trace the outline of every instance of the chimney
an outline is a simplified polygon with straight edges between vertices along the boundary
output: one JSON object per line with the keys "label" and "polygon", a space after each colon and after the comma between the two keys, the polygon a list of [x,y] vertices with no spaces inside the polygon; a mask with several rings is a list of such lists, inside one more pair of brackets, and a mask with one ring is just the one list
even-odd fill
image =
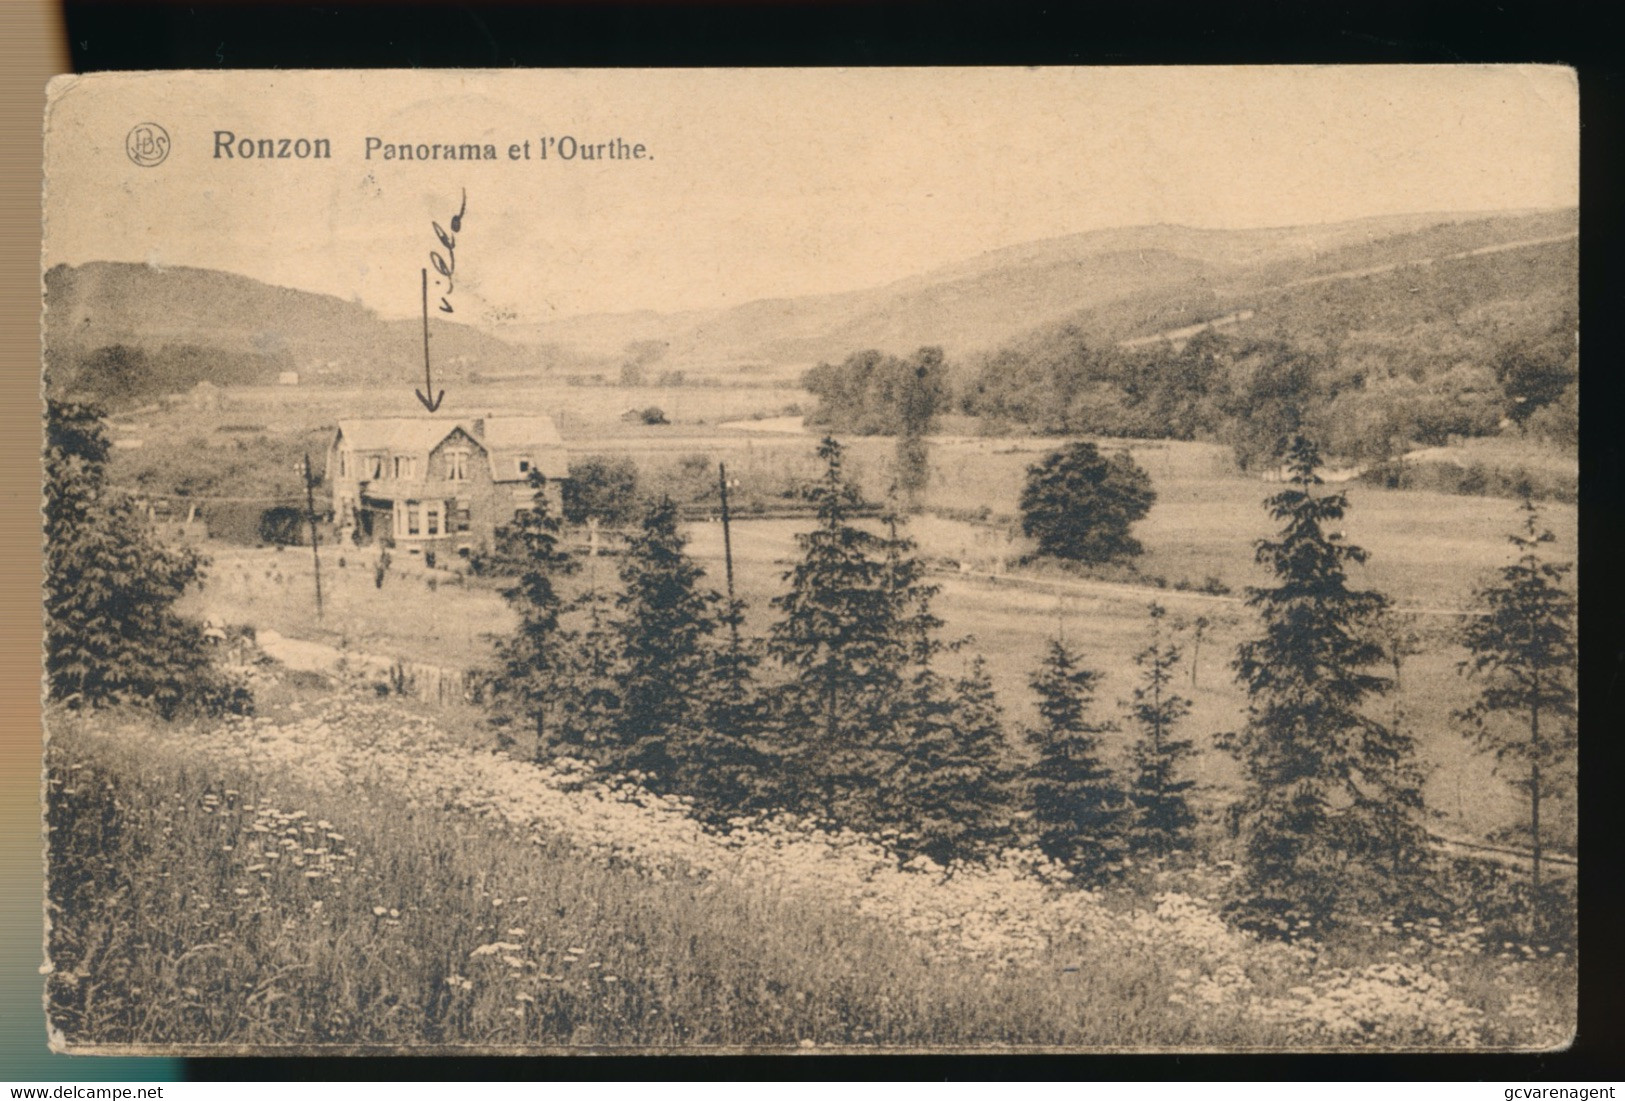
{"label": "chimney", "polygon": [[485,427],[485,417],[481,416],[473,419],[472,424],[472,433],[476,438],[483,439]]}

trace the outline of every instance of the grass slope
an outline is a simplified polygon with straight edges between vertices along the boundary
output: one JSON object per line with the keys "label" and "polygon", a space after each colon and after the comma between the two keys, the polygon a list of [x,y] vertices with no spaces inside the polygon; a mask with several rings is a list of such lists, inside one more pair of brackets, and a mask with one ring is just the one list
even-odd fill
{"label": "grass slope", "polygon": [[79,1050],[144,1044],[189,1051],[225,1043],[273,1048],[600,1049],[877,1047],[882,1049],[1035,1046],[1156,1049],[1553,1047],[1572,1033],[1574,973],[1568,958],[1484,944],[1481,929],[1370,929],[1331,945],[1265,945],[1225,929],[1210,907],[1224,876],[1212,868],[1156,876],[1109,896],[1046,885],[1029,870],[900,868],[864,839],[768,828],[721,837],[698,830],[677,804],[469,750],[413,710],[261,685],[266,718],[177,729],[132,715],[52,716],[47,788],[51,835],[49,1017],[58,1040]]}

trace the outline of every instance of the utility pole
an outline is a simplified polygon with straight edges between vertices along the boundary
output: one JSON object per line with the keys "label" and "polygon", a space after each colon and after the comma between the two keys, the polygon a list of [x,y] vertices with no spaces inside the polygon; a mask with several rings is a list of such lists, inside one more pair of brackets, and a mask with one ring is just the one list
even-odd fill
{"label": "utility pole", "polygon": [[307,499],[307,515],[313,552],[316,612],[318,620],[322,619],[323,605],[320,575],[319,540],[313,494],[313,479],[310,459],[308,451],[304,454],[304,477]]}
{"label": "utility pole", "polygon": [[735,600],[734,574],[731,547],[730,515],[728,501],[728,487],[725,464],[719,462],[719,484],[724,545],[726,586],[729,605],[731,640],[736,653],[739,647],[738,626],[738,616],[734,614]]}
{"label": "utility pole", "polygon": [[1201,644],[1207,630],[1211,624],[1205,616],[1198,616],[1194,622],[1194,628],[1191,663],[1191,684],[1193,689],[1197,687],[1198,665]]}

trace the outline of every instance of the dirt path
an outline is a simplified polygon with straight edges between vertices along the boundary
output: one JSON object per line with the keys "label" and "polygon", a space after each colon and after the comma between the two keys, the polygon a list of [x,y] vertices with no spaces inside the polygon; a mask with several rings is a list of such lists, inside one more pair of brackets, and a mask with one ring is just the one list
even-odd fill
{"label": "dirt path", "polygon": [[[946,595],[981,598],[992,587],[1051,595],[1072,594],[1141,605],[1151,600],[1198,605],[1241,607],[1246,600],[1239,596],[1088,579],[1044,578],[1027,575],[932,567],[930,572]],[[781,531],[768,531],[749,523],[734,524],[731,534],[735,563],[791,565],[794,548]],[[720,525],[713,532],[709,527],[689,529],[695,537],[689,551],[707,563],[721,561]],[[1483,614],[1479,610],[1436,606],[1396,606],[1397,613],[1456,618]]]}
{"label": "dirt path", "polygon": [[[1439,256],[1381,264],[1306,277],[1249,291],[1244,296],[1256,298],[1269,294],[1323,283],[1350,280],[1383,274],[1404,268],[1430,266],[1434,264],[1578,239],[1576,232],[1502,243]],[[1205,329],[1230,326],[1253,317],[1253,309],[1244,309],[1210,321],[1119,342],[1119,347],[1126,348],[1140,347],[1166,340],[1178,345]]]}
{"label": "dirt path", "polygon": [[1288,289],[1328,282],[1346,280],[1384,273],[1407,267],[1423,267],[1439,263],[1577,239],[1577,231],[1563,234],[1515,241],[1429,258],[1391,263],[1309,277],[1288,282],[1270,290]]}

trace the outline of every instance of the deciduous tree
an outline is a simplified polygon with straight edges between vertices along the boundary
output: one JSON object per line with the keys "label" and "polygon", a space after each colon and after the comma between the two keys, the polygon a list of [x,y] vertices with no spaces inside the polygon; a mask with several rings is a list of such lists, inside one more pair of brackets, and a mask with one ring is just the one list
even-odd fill
{"label": "deciduous tree", "polygon": [[1092,443],[1078,442],[1046,456],[1043,461],[1029,468],[1020,501],[1024,533],[1037,539],[1040,553],[1068,559],[1096,563],[1140,554],[1144,548],[1128,534],[1132,524],[1145,516],[1156,498],[1148,477],[1126,453],[1105,458]]}
{"label": "deciduous tree", "polygon": [[918,506],[919,498],[929,483],[929,448],[926,438],[934,423],[938,406],[945,402],[943,356],[940,348],[922,348],[906,366],[898,400],[897,471],[898,490],[911,509]]}
{"label": "deciduous tree", "polygon": [[573,524],[584,524],[593,519],[616,527],[634,523],[645,503],[640,492],[637,466],[629,459],[600,456],[589,456],[572,463],[562,493],[564,519]]}
{"label": "deciduous tree", "polygon": [[110,447],[96,407],[52,400],[48,403],[45,460],[45,601],[47,678],[50,698],[80,709],[127,702],[151,707],[167,717],[191,708],[208,712],[251,710],[252,700],[246,689],[221,674],[214,665],[199,624],[177,615],[173,607],[191,585],[201,580],[204,560],[189,548],[168,548],[157,541],[135,504],[106,484],[106,462]]}

